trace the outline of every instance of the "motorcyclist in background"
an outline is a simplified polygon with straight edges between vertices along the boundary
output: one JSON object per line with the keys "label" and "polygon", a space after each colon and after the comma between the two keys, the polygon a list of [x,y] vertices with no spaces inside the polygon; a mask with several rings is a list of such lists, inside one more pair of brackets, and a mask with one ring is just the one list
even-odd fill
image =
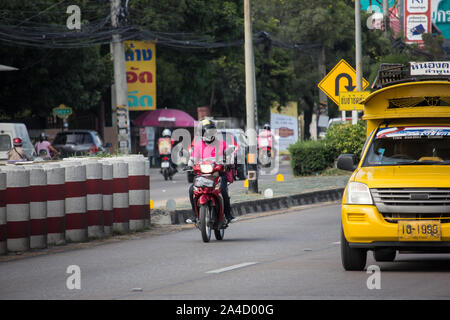
{"label": "motorcyclist in background", "polygon": [[[186,170],[191,170],[195,163],[199,163],[204,159],[212,158],[218,156],[222,158],[228,147],[227,143],[222,139],[215,141],[217,131],[214,121],[204,119],[199,124],[199,132],[201,132],[201,139],[197,139],[193,147]],[[222,176],[221,183],[221,189],[224,205],[224,213],[228,222],[234,222],[237,220],[231,213],[230,198],[228,192],[228,183],[230,179],[230,171],[228,171]],[[197,219],[195,212],[195,208],[193,192],[194,185],[192,184],[189,189],[189,195],[193,213],[193,218],[185,220],[188,223],[195,223]]]}
{"label": "motorcyclist in background", "polygon": [[33,160],[29,158],[26,154],[22,147],[22,139],[18,137],[17,137],[13,139],[13,147],[8,153],[8,160],[15,161],[30,161]]}
{"label": "motorcyclist in background", "polygon": [[44,132],[43,131],[39,137],[39,141],[35,144],[36,153],[41,157],[45,159],[52,159],[53,156],[60,154],[60,152],[55,149],[48,140],[48,135]]}

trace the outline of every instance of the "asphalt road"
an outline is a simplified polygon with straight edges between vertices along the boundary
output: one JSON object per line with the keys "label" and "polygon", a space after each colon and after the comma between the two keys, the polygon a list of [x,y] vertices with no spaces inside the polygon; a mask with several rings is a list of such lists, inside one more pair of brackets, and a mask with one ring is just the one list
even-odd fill
{"label": "asphalt road", "polygon": [[[156,235],[148,232],[129,236],[127,240],[118,241],[92,242],[82,246],[69,245],[54,252],[38,255],[28,254],[18,257],[3,257],[0,261],[0,299],[183,299],[257,300],[264,299],[275,300],[324,299],[450,299],[450,289],[448,285],[449,255],[403,254],[391,263],[377,263],[369,253],[367,266],[376,265],[380,268],[378,288],[369,289],[367,283],[373,273],[343,271],[340,260],[340,210],[338,204],[323,204],[301,209],[292,209],[283,213],[246,216],[226,230],[225,240],[202,243],[198,229],[184,227],[182,231],[161,233]],[[79,266],[79,289],[73,286],[75,273],[67,273],[68,266]]]}
{"label": "asphalt road", "polygon": [[[172,199],[177,202],[182,201],[186,201],[188,198],[188,190],[190,186],[188,182],[186,173],[181,171],[175,174],[172,181],[170,180],[165,181],[163,176],[160,172],[161,169],[153,168],[150,170],[151,192],[150,197],[154,202],[155,208],[161,207],[165,207],[167,200]],[[279,169],[276,173],[258,176],[262,184],[266,181],[276,181],[276,174],[280,173],[284,175],[285,179],[288,179],[293,176],[292,171],[289,164],[280,164]],[[246,190],[243,185],[243,181],[237,180],[229,186],[230,193],[232,191]]]}

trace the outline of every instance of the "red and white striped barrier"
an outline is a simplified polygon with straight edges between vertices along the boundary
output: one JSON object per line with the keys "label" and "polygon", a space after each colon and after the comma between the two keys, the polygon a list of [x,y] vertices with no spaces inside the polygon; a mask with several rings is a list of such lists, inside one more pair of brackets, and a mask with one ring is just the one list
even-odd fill
{"label": "red and white striped barrier", "polygon": [[129,201],[130,223],[130,230],[140,230],[144,229],[145,225],[146,211],[147,210],[145,182],[145,162],[138,159],[131,158],[128,162]]}
{"label": "red and white striped barrier", "polygon": [[7,224],[7,250],[11,252],[20,252],[30,250],[30,208],[29,204],[30,200],[30,171],[23,168],[6,168],[7,179],[6,200]]}
{"label": "red and white striped barrier", "polygon": [[104,235],[111,235],[113,231],[113,220],[114,216],[113,207],[113,193],[114,189],[113,184],[113,166],[110,162],[106,161],[101,161],[102,167],[102,199],[104,222]]}
{"label": "red and white striped barrier", "polygon": [[7,223],[6,218],[6,173],[2,172],[0,172],[0,255],[5,254],[6,254],[7,250],[7,231],[6,227]]}
{"label": "red and white striped barrier", "polygon": [[47,245],[59,245],[65,243],[65,168],[58,165],[49,165],[45,167],[47,175]]}
{"label": "red and white striped barrier", "polygon": [[66,224],[65,231],[66,240],[72,242],[83,242],[88,240],[88,227],[87,208],[86,171],[86,166],[79,163],[65,162],[63,161],[62,165],[65,169],[65,185],[66,189],[65,204],[65,220]]}
{"label": "red and white striped barrier", "polygon": [[47,174],[43,167],[34,166],[28,169],[30,173],[30,239],[30,249],[34,249],[45,248],[47,245]]}
{"label": "red and white striped barrier", "polygon": [[88,241],[89,237],[96,238],[112,234],[113,232],[126,233],[132,230],[141,230],[150,226],[149,194],[150,184],[149,161],[143,156],[131,156],[100,159],[84,158],[73,159],[57,162],[46,162],[35,164],[26,163],[0,166],[0,254],[25,251],[31,249],[44,248],[48,245],[60,245],[67,241],[76,242]]}
{"label": "red and white striped barrier", "polygon": [[118,160],[113,159],[113,211],[114,215],[113,224],[113,230],[120,233],[124,233],[129,232],[129,214],[128,173],[128,163]]}
{"label": "red and white striped barrier", "polygon": [[88,237],[98,238],[104,236],[104,221],[103,206],[102,183],[103,185],[102,176],[102,164],[95,160],[93,161],[89,161],[85,163],[86,169],[86,179],[87,201],[88,229]]}

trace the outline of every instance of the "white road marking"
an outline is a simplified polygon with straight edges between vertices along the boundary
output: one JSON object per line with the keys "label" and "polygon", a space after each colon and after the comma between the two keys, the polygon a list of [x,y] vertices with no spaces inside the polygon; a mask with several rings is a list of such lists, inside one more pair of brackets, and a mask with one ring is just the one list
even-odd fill
{"label": "white road marking", "polygon": [[223,268],[210,271],[206,272],[207,273],[220,273],[233,270],[236,269],[241,268],[252,265],[257,264],[257,262],[246,262],[244,263],[238,264]]}

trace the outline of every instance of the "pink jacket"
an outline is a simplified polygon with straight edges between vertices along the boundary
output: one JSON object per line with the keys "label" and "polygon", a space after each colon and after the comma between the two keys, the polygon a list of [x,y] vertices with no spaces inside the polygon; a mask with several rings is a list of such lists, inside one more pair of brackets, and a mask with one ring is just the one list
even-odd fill
{"label": "pink jacket", "polygon": [[218,160],[222,163],[225,151],[228,147],[227,143],[223,140],[215,141],[210,144],[206,144],[202,139],[195,139],[197,140],[194,145],[192,151],[191,158],[195,164],[205,159],[212,158],[216,158],[216,148],[218,145]]}
{"label": "pink jacket", "polygon": [[264,130],[260,132],[257,138],[258,149],[259,148],[264,147],[268,147],[272,148],[272,135],[270,130]]}

